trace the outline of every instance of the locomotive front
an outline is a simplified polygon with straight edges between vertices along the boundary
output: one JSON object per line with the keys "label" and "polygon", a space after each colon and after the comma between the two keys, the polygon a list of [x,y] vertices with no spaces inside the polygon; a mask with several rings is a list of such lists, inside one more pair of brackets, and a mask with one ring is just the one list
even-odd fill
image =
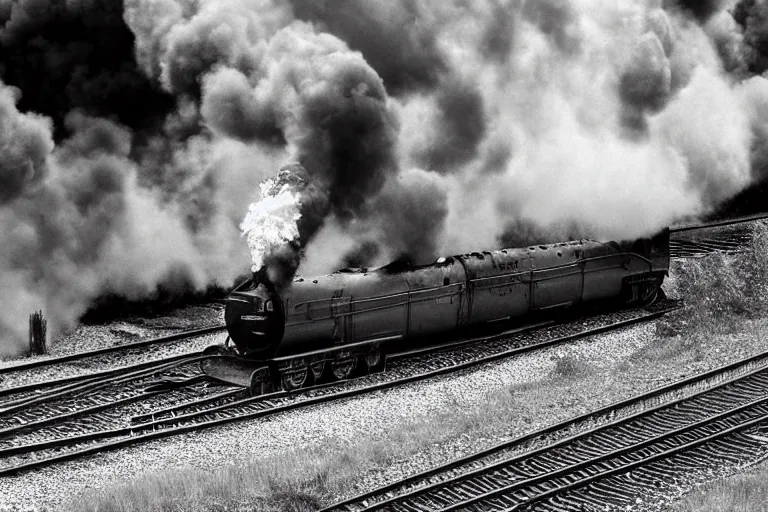
{"label": "locomotive front", "polygon": [[251,279],[237,287],[226,300],[225,321],[228,332],[239,354],[248,358],[257,359],[265,359],[273,356],[283,337],[285,326],[285,318],[280,297],[275,287],[267,277],[266,273],[263,269],[254,273]]}

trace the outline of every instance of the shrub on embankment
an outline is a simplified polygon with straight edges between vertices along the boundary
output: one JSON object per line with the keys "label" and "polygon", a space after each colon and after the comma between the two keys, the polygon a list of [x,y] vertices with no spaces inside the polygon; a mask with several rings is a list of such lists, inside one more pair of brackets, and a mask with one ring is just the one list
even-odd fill
{"label": "shrub on embankment", "polygon": [[673,336],[683,331],[704,334],[724,333],[733,331],[742,320],[763,315],[768,309],[768,224],[761,222],[755,226],[751,243],[741,252],[734,254],[713,253],[705,257],[673,261],[669,277],[664,287],[670,297],[684,299],[685,306],[659,323],[659,334]]}

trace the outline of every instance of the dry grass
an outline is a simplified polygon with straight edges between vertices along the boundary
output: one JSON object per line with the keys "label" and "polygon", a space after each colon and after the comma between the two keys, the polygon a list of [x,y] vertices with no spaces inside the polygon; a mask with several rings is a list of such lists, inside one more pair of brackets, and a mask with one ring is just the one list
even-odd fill
{"label": "dry grass", "polygon": [[552,360],[556,363],[552,371],[552,376],[556,379],[574,379],[588,374],[591,369],[591,365],[586,361],[570,355],[561,355],[559,354],[552,357]]}
{"label": "dry grass", "polygon": [[734,476],[726,479],[713,482],[704,486],[670,507],[670,512],[768,512],[768,468],[763,468],[754,473]]}

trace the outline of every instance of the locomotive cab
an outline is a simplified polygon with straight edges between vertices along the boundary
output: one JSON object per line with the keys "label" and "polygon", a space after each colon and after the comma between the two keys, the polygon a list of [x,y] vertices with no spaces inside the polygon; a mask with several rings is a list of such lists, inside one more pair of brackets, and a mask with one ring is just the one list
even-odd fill
{"label": "locomotive cab", "polygon": [[240,354],[249,358],[267,358],[272,356],[283,337],[285,325],[284,314],[280,298],[274,286],[267,277],[265,271],[254,272],[252,278],[238,286],[229,296],[226,301],[225,316],[226,327],[235,346]]}

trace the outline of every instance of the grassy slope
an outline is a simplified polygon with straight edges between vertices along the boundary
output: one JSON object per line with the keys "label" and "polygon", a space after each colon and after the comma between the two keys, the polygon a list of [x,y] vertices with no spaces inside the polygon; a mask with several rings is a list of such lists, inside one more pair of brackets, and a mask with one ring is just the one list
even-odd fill
{"label": "grassy slope", "polygon": [[733,476],[729,478],[711,483],[694,492],[679,502],[672,505],[669,510],[673,512],[764,512],[768,511],[768,468],[762,468],[752,473]]}
{"label": "grassy slope", "polygon": [[[580,358],[576,352],[557,351],[550,374],[538,381],[499,389],[480,404],[407,420],[397,428],[368,439],[346,440],[330,439],[310,448],[301,448],[279,457],[256,459],[249,463],[210,472],[183,468],[146,475],[122,485],[91,491],[62,506],[62,510],[135,511],[313,510],[350,491],[365,476],[376,479],[377,472],[408,461],[429,459],[429,453],[448,443],[478,449],[508,434],[511,425],[518,425],[517,431],[535,429],[543,412],[549,423],[585,412],[585,404],[607,403],[680,377],[684,369],[695,371],[718,364],[719,354],[739,355],[760,349],[755,344],[768,337],[768,320],[764,314],[768,296],[768,264],[763,255],[768,254],[768,229],[761,227],[752,250],[741,257],[716,256],[676,264],[669,286],[671,295],[682,295],[689,299],[685,310],[658,325],[657,334],[649,344],[621,360],[600,365]],[[703,508],[696,506],[690,510],[763,510],[758,508]],[[741,491],[735,491],[732,497],[745,503],[751,498],[741,498]]]}

